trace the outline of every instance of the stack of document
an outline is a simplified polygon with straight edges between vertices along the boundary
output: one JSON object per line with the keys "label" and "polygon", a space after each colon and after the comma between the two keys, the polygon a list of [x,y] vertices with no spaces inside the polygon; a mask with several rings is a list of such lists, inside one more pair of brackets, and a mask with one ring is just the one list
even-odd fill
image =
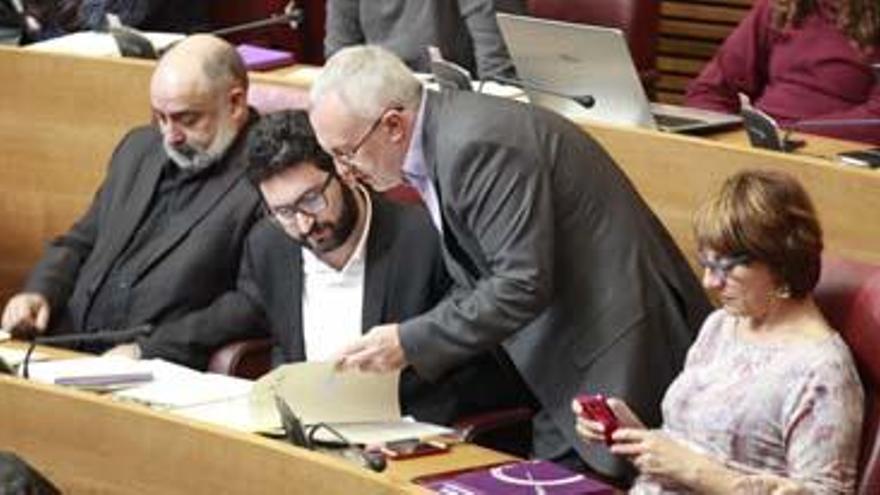
{"label": "stack of document", "polygon": [[154,408],[171,410],[199,406],[207,404],[222,404],[240,398],[248,397],[253,385],[251,381],[229,376],[201,372],[159,359],[140,361],[148,364],[154,378],[151,382],[120,390],[113,394],[117,399],[145,404]]}
{"label": "stack of document", "polygon": [[[252,432],[277,433],[281,431],[281,420],[275,406],[275,395],[284,400],[307,429],[321,423],[329,425],[351,443],[374,444],[397,440],[428,437],[452,433],[449,428],[415,421],[401,417],[398,396],[399,373],[381,375],[352,372],[337,372],[331,362],[305,362],[281,366],[255,383],[249,396],[222,402],[208,403],[176,409],[172,412],[189,418]],[[340,441],[325,430],[317,429],[315,439],[327,441]]]}
{"label": "stack of document", "polygon": [[29,364],[29,379],[46,383],[98,390],[108,390],[150,381],[154,378],[150,361],[139,361],[117,356],[111,357],[94,357],[48,361]]}
{"label": "stack of document", "polygon": [[[192,419],[250,432],[280,433],[282,422],[276,408],[275,396],[284,400],[307,429],[318,424],[328,424],[348,442],[362,444],[374,444],[404,439],[421,438],[452,433],[450,429],[401,417],[398,396],[399,373],[375,374],[336,371],[332,362],[306,362],[282,366],[255,382],[228,376],[200,372],[162,360],[133,360],[116,356],[106,356],[32,363],[30,367],[31,378],[42,382],[112,390],[114,398],[143,404]],[[337,437],[323,429],[315,429],[315,440],[340,441]]]}
{"label": "stack of document", "polygon": [[[338,372],[331,362],[304,362],[281,366],[258,381],[252,394],[252,404],[260,404],[264,410],[269,402],[274,406],[274,395],[284,400],[307,428],[320,423],[328,424],[349,442],[361,444],[374,444],[398,440],[427,437],[452,433],[449,428],[414,421],[401,416],[398,397],[399,373],[378,374],[353,371]],[[315,439],[327,441],[339,441],[336,437],[325,430],[318,429]]]}

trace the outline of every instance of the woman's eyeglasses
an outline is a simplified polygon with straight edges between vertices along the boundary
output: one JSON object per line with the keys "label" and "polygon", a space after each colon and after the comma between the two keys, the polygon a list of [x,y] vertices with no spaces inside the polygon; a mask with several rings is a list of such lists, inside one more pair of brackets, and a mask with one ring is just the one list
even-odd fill
{"label": "woman's eyeglasses", "polygon": [[711,260],[704,256],[700,256],[698,262],[703,268],[709,270],[713,276],[721,280],[726,280],[732,270],[738,266],[746,265],[752,260],[751,256],[744,253],[721,257]]}

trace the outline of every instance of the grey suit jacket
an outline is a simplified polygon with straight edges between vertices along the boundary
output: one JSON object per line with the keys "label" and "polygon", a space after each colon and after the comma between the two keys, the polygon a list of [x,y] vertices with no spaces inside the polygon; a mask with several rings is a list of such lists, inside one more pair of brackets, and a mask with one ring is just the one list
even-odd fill
{"label": "grey suit jacket", "polygon": [[[160,357],[203,369],[212,350],[226,340],[222,335],[224,330],[255,326],[260,323],[253,313],[215,299],[235,287],[244,239],[257,217],[259,201],[258,193],[244,176],[244,130],[224,158],[226,166],[206,178],[206,183],[192,202],[171,217],[172,222],[153,246],[159,245],[125,286],[116,288],[121,297],[126,297],[129,310],[124,319],[128,327],[149,322],[157,327],[152,335],[139,341],[144,357]],[[50,242],[43,256],[27,280],[25,290],[38,292],[46,296],[53,311],[51,332],[82,331],[95,294],[104,282],[114,263],[136,231],[140,220],[148,207],[164,166],[169,159],[163,148],[161,134],[153,127],[141,127],[130,132],[122,141],[113,154],[107,175],[88,210],[67,233]]]}
{"label": "grey suit jacket", "polygon": [[[444,269],[437,235],[424,208],[393,203],[374,195],[371,228],[368,234],[361,327],[365,331],[378,324],[401,321],[426,311],[442,298],[449,286],[449,280]],[[247,241],[241,265],[239,295],[244,299],[241,304],[251,304],[264,311],[273,341],[273,365],[306,360],[302,315],[302,246],[267,220],[256,225]],[[483,393],[483,386],[491,387],[500,370],[491,355],[484,354],[470,360],[460,368],[435,379],[432,384],[422,379],[409,367],[401,375],[400,400],[404,412],[424,421],[449,424],[462,415],[480,412],[495,405],[474,396]]]}
{"label": "grey suit jacket", "polygon": [[343,47],[360,44],[378,44],[395,53],[415,71],[429,72],[428,46],[438,46],[444,58],[465,67],[474,75],[483,78],[497,75],[510,77],[514,75],[513,66],[496,22],[494,0],[328,0],[327,5],[325,52],[327,58]]}
{"label": "grey suit jacket", "polygon": [[536,107],[483,95],[449,91],[441,93],[428,92],[422,137],[429,170],[439,194],[444,225],[444,253],[456,290],[429,313],[402,323],[401,337],[407,358],[420,374],[429,377],[442,373],[475,352],[501,344],[564,438],[556,449],[536,437],[536,454],[556,454],[572,446],[591,464],[607,472],[619,474],[621,469],[603,449],[588,449],[576,438],[570,402],[577,393],[600,392],[625,399],[648,424],[657,425],[660,419],[659,403],[667,386],[680,370],[687,350],[710,307],[698,281],[671,238],[606,152],[587,134],[563,118]]}

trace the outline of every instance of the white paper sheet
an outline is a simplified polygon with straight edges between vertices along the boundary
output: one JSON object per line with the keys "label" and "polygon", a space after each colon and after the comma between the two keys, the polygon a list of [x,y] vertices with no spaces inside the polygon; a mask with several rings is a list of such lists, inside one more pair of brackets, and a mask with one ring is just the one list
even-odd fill
{"label": "white paper sheet", "polygon": [[147,360],[155,378],[152,382],[129,388],[114,393],[114,397],[123,400],[138,402],[157,408],[169,409],[194,406],[203,404],[218,403],[242,397],[248,397],[254,382],[234,377],[201,372],[159,359]]}
{"label": "white paper sheet", "polygon": [[[27,45],[25,49],[48,52],[74,54],[101,57],[116,57],[120,56],[117,44],[110,33],[89,31],[82,31]],[[183,39],[184,35],[177,33],[151,32],[139,32],[148,38],[156,50],[162,50],[170,44]]]}

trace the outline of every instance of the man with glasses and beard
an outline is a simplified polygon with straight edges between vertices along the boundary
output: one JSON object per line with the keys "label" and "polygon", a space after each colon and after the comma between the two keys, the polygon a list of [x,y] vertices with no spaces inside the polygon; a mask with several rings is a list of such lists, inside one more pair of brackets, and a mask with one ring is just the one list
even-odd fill
{"label": "man with glasses and beard", "polygon": [[[265,116],[256,126],[248,141],[249,175],[262,194],[268,217],[254,228],[245,243],[238,294],[241,305],[262,308],[273,337],[273,365],[303,361],[326,361],[377,323],[401,321],[429,309],[443,297],[449,285],[440,254],[440,244],[426,211],[419,206],[391,202],[359,185],[345,182],[336,175],[332,158],[320,148],[304,111],[283,111]],[[510,398],[503,387],[502,368],[488,352],[470,359],[463,367],[429,383],[407,368],[401,373],[400,400],[404,413],[425,421],[448,424],[464,414],[471,414],[506,405]],[[483,393],[488,385],[497,395]]]}
{"label": "man with glasses and beard", "polygon": [[[259,213],[259,195],[245,177],[243,138],[258,117],[245,103],[248,83],[244,64],[232,46],[216,37],[198,34],[179,43],[160,60],[151,80],[150,93],[154,125],[136,128],[126,136],[114,152],[105,179],[88,210],[67,233],[50,242],[45,253],[25,283],[24,291],[11,298],[3,312],[2,325],[16,334],[90,332],[151,325],[152,333],[118,346],[110,352],[136,357],[160,357],[203,369],[213,349],[225,342],[224,329],[259,326],[260,320],[252,311],[217,298],[235,286],[243,242]],[[109,345],[90,345],[81,349],[94,352],[106,351]]]}

